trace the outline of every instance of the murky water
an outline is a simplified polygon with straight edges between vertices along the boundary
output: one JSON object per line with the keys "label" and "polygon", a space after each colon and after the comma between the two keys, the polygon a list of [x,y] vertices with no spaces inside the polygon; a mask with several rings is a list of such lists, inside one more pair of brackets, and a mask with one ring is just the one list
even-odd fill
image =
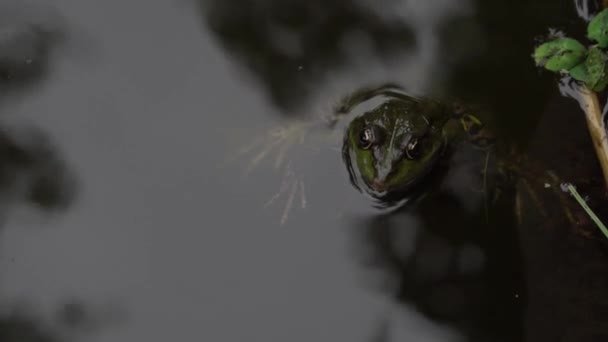
{"label": "murky water", "polygon": [[[356,0],[323,1],[179,0],[33,1],[0,1],[6,24],[0,25],[0,86],[3,90],[0,186],[4,189],[0,257],[0,341],[482,341],[608,341],[607,310],[608,262],[602,237],[584,215],[574,212],[575,223],[568,222],[549,189],[542,187],[539,197],[545,208],[533,209],[520,225],[509,203],[491,210],[493,224],[484,219],[482,194],[470,195],[466,182],[478,169],[458,168],[447,183],[451,193],[430,198],[420,209],[389,214],[379,210],[351,184],[340,154],[342,126],[332,135],[325,130],[273,146],[253,144],[275,127],[296,127],[331,112],[343,95],[373,83],[396,82],[412,93],[473,104],[492,114],[499,134],[588,195],[590,204],[605,219],[605,195],[579,104],[561,95],[555,78],[536,69],[530,56],[537,41],[553,27],[581,38],[585,26],[579,12],[598,9],[594,1]],[[525,208],[534,208],[532,191]]]}

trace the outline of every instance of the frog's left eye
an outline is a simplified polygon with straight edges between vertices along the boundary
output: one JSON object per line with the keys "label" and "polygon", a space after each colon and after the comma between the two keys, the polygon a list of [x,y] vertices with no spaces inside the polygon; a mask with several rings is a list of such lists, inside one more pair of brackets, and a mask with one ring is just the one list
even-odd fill
{"label": "frog's left eye", "polygon": [[368,126],[361,131],[359,135],[359,146],[363,149],[369,149],[374,145],[380,143],[381,135],[380,130],[373,126]]}
{"label": "frog's left eye", "polygon": [[421,148],[420,143],[418,138],[414,137],[412,137],[408,142],[405,147],[405,154],[408,159],[413,160],[419,158],[421,154]]}

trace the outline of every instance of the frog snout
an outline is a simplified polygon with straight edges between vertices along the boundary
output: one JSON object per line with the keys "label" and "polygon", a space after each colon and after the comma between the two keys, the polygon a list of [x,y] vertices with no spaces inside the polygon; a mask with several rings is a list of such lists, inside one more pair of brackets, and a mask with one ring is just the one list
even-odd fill
{"label": "frog snout", "polygon": [[374,190],[380,192],[384,192],[386,189],[386,184],[384,180],[376,178],[372,181],[371,186]]}

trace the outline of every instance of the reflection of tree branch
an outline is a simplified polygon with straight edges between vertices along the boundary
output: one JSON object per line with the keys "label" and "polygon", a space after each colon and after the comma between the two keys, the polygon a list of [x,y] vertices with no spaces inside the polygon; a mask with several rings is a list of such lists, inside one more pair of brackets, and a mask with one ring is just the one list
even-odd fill
{"label": "reflection of tree branch", "polygon": [[[16,204],[25,203],[46,211],[66,209],[74,201],[75,187],[75,180],[64,160],[44,132],[36,128],[18,129],[1,124],[0,129],[0,217],[4,220],[10,213],[10,209]],[[0,24],[0,97],[4,99],[15,96],[26,88],[39,85],[48,73],[51,51],[56,47],[60,37],[59,33],[34,24],[22,24],[14,25]],[[64,340],[60,334],[30,312],[17,311],[11,312],[4,311],[0,316],[0,342],[56,342]]]}
{"label": "reflection of tree branch", "polygon": [[292,107],[305,97],[309,89],[309,82],[322,78],[327,72],[340,67],[352,60],[347,48],[351,38],[368,38],[375,53],[385,57],[391,52],[407,49],[413,44],[413,32],[406,23],[396,21],[388,22],[371,11],[358,1],[350,0],[296,0],[292,1],[276,0],[261,1],[247,0],[200,0],[202,13],[213,34],[217,37],[222,45],[253,73],[257,76],[276,105],[284,109]]}
{"label": "reflection of tree branch", "polygon": [[[515,341],[522,334],[520,321],[522,307],[520,302],[513,300],[513,292],[522,297],[525,292],[520,282],[518,249],[513,238],[512,221],[506,217],[512,214],[503,213],[506,207],[492,208],[492,224],[486,225],[481,213],[469,213],[451,193],[439,191],[430,193],[410,211],[391,213],[359,221],[359,255],[362,264],[373,270],[374,282],[383,277],[390,282],[381,283],[381,289],[398,304],[414,308],[430,320],[451,327],[468,337],[480,336],[491,338],[499,336]],[[382,317],[371,340],[384,342],[389,339],[388,318]],[[413,220],[407,217],[415,214],[419,219]],[[442,215],[437,213],[439,207]]]}
{"label": "reflection of tree branch", "polygon": [[3,194],[4,200],[18,201],[22,200],[44,210],[65,209],[73,200],[75,192],[75,180],[69,171],[65,162],[59,157],[58,153],[45,135],[39,130],[30,128],[20,136],[13,136],[9,134],[7,129],[0,129],[0,190]]}
{"label": "reflection of tree branch", "polygon": [[[44,210],[65,209],[73,200],[75,189],[75,181],[73,176],[54,145],[42,131],[36,128],[18,129],[4,125],[0,129],[0,196],[4,205],[12,202],[23,201]],[[51,61],[51,55],[61,42],[64,34],[57,29],[34,23],[18,21],[0,24],[0,100],[15,96],[17,91],[22,91],[27,87],[39,85],[48,73]],[[6,206],[0,209],[6,211]]]}
{"label": "reflection of tree branch", "polygon": [[77,300],[67,300],[60,308],[51,319],[44,319],[25,306],[17,306],[10,310],[4,310],[0,317],[0,341],[5,342],[54,342],[73,341],[86,334],[94,333],[106,326],[124,318],[114,305],[99,307],[89,305]]}
{"label": "reflection of tree branch", "polygon": [[61,40],[61,34],[36,25],[23,25],[16,27],[4,27],[0,26],[0,86],[4,92],[11,91],[20,90],[24,88],[39,85],[42,80],[47,75],[52,52],[57,45]]}
{"label": "reflection of tree branch", "polygon": [[56,337],[54,333],[50,331],[39,321],[29,316],[19,313],[11,313],[0,318],[0,341],[7,342],[57,342],[61,340]]}

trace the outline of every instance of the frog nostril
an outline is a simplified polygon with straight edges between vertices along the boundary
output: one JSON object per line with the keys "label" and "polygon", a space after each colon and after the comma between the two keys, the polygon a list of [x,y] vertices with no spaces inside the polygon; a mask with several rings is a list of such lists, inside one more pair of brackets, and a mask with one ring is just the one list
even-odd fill
{"label": "frog nostril", "polygon": [[375,179],[372,182],[371,187],[375,190],[381,192],[382,192],[386,190],[386,184],[383,180]]}

